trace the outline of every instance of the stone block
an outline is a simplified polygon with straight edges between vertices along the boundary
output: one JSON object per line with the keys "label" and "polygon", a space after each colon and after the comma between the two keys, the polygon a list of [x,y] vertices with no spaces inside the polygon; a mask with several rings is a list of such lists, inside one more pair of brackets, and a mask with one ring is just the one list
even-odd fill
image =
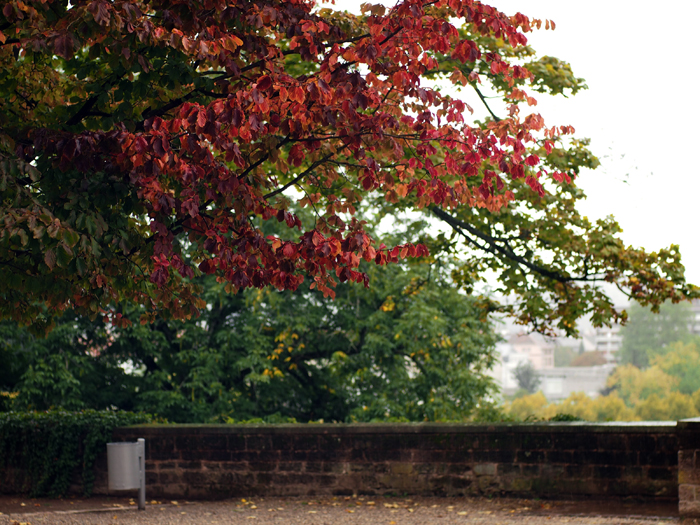
{"label": "stone block", "polygon": [[578,479],[585,480],[591,478],[593,475],[593,467],[589,465],[584,465],[577,464],[573,465],[569,465],[565,466],[565,476],[570,479]]}
{"label": "stone block", "polygon": [[557,433],[552,435],[552,444],[551,449],[560,450],[591,450],[592,441],[591,436],[584,433]]}
{"label": "stone block", "polygon": [[678,453],[676,448],[672,450],[666,450],[646,455],[644,457],[645,464],[652,466],[678,466]]}
{"label": "stone block", "polygon": [[256,462],[249,462],[249,468],[251,472],[269,472],[273,471],[277,469],[277,462],[269,461],[260,461]]}
{"label": "stone block", "polygon": [[478,476],[497,476],[497,463],[478,463],[473,466],[473,472]]}
{"label": "stone block", "polygon": [[244,451],[246,448],[246,440],[244,435],[236,434],[228,434],[228,450],[233,452],[234,451]]}
{"label": "stone block", "polygon": [[529,494],[533,487],[533,480],[518,477],[514,477],[503,481],[502,484],[504,490],[511,493],[520,494]]}
{"label": "stone block", "polygon": [[337,474],[344,474],[348,472],[350,468],[348,463],[323,462],[322,466],[323,472]]}
{"label": "stone block", "polygon": [[601,450],[629,450],[628,434],[616,433],[606,433],[597,435],[597,448]]}
{"label": "stone block", "polygon": [[640,457],[643,458],[647,455],[654,453],[658,451],[656,437],[650,434],[632,434],[628,437],[630,450],[635,450],[640,452]]}
{"label": "stone block", "polygon": [[246,438],[246,450],[249,451],[267,452],[273,449],[271,436],[267,435],[247,435]]}
{"label": "stone block", "polygon": [[298,461],[282,461],[278,463],[278,470],[281,472],[300,472],[304,470],[308,472],[322,472],[323,462],[310,462],[306,463]]}
{"label": "stone block", "polygon": [[200,461],[190,461],[186,460],[184,461],[178,461],[177,463],[177,467],[182,469],[193,470],[197,470],[202,468],[202,462]]}
{"label": "stone block", "polygon": [[499,475],[506,476],[510,476],[515,477],[520,476],[521,472],[521,466],[517,464],[499,464],[498,469]]}
{"label": "stone block", "polygon": [[698,490],[698,485],[684,484],[679,484],[679,501],[688,501],[693,502],[698,500],[697,495]]}
{"label": "stone block", "polygon": [[199,470],[187,470],[182,473],[181,479],[184,483],[190,486],[200,486],[207,485],[209,480],[207,473]]}
{"label": "stone block", "polygon": [[650,467],[647,472],[649,479],[654,480],[677,480],[678,476],[677,469],[672,467]]}
{"label": "stone block", "polygon": [[516,452],[513,450],[475,450],[473,453],[473,462],[513,463],[516,459]]}
{"label": "stone block", "polygon": [[390,465],[390,470],[392,474],[403,475],[409,475],[413,473],[414,469],[413,464],[409,463],[395,463]]}
{"label": "stone block", "polygon": [[622,468],[617,466],[593,466],[593,476],[600,479],[604,480],[615,479],[620,479],[622,476]]}
{"label": "stone block", "polygon": [[551,434],[547,433],[533,433],[531,434],[524,434],[521,438],[521,449],[529,451],[532,450],[548,450],[553,448],[553,438]]}
{"label": "stone block", "polygon": [[[177,435],[174,439],[174,447],[182,459],[198,459],[197,456],[201,451],[199,444],[200,441],[198,436],[188,435]],[[148,450],[151,446],[149,442],[146,447]]]}
{"label": "stone block", "polygon": [[516,458],[517,462],[522,463],[531,464],[538,463],[536,464],[544,463],[546,456],[544,451],[538,450],[521,450],[517,452]]}
{"label": "stone block", "polygon": [[491,495],[500,492],[501,488],[499,484],[499,480],[495,477],[489,476],[481,476],[483,477],[478,477],[476,482],[478,486],[480,492],[485,495]]}
{"label": "stone block", "polygon": [[548,479],[557,480],[565,476],[565,469],[563,465],[554,465],[545,463],[541,467],[540,472],[542,477],[544,477]]}
{"label": "stone block", "polygon": [[164,472],[160,472],[157,474],[158,478],[157,477],[157,482],[162,485],[167,485],[174,484],[182,482],[182,478],[179,472],[175,471],[166,471]]}
{"label": "stone block", "polygon": [[165,437],[161,439],[152,439],[147,442],[146,453],[147,460],[169,460],[180,457],[178,452],[175,448],[175,439],[171,438]]}
{"label": "stone block", "polygon": [[681,484],[678,488],[679,496],[679,513],[682,518],[700,517],[700,501],[698,498],[698,485]]}
{"label": "stone block", "polygon": [[525,478],[540,477],[541,466],[540,464],[521,464],[521,473]]}
{"label": "stone block", "polygon": [[231,458],[231,453],[225,449],[219,450],[205,450],[201,452],[200,457],[203,461],[216,462],[228,462]]}
{"label": "stone block", "polygon": [[215,434],[202,436],[199,439],[198,447],[203,450],[228,451],[228,436],[224,434]]}
{"label": "stone block", "polygon": [[[373,450],[362,450],[362,456],[366,461],[371,462],[394,461],[400,461],[405,458],[410,460],[410,451],[403,451],[399,449],[377,449]],[[408,458],[404,456],[403,452],[408,452]]]}
{"label": "stone block", "polygon": [[546,459],[547,463],[552,464],[569,464],[573,462],[574,452],[570,451],[554,450],[548,450],[545,454]]}

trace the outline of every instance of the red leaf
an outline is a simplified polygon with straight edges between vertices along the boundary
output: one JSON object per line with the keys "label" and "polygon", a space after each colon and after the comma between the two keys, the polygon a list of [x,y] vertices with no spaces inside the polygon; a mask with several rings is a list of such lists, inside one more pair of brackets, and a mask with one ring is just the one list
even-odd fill
{"label": "red leaf", "polygon": [[49,269],[53,270],[56,264],[56,256],[55,252],[51,249],[47,250],[44,256],[44,260]]}
{"label": "red leaf", "polygon": [[303,161],[304,157],[303,146],[300,144],[295,144],[291,149],[289,155],[289,160],[292,165],[296,167],[300,166]]}
{"label": "red leaf", "polygon": [[532,167],[532,166],[536,166],[539,162],[539,157],[535,155],[529,155],[525,160],[525,164]]}
{"label": "red leaf", "polygon": [[257,85],[257,89],[261,91],[265,91],[272,87],[272,81],[269,75],[265,75],[259,79]]}
{"label": "red leaf", "polygon": [[109,8],[108,4],[103,1],[97,1],[89,4],[88,9],[93,16],[95,22],[101,25],[108,25],[110,19]]}
{"label": "red leaf", "polygon": [[67,60],[72,59],[74,52],[74,45],[72,36],[68,33],[69,34],[64,34],[58,37],[54,40],[54,50],[57,55],[62,57]]}
{"label": "red leaf", "polygon": [[199,268],[203,273],[210,274],[214,273],[216,270],[216,265],[213,260],[214,259],[208,259],[204,261],[203,261],[199,264]]}

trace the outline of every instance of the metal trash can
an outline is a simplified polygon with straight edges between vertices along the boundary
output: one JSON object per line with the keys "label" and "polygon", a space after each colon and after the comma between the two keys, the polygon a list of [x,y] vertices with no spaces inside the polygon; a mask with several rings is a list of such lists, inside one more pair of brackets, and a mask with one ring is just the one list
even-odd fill
{"label": "metal trash can", "polygon": [[142,437],[135,442],[127,442],[107,443],[108,481],[109,490],[126,490],[139,489],[138,506],[140,510],[145,510],[145,441]]}

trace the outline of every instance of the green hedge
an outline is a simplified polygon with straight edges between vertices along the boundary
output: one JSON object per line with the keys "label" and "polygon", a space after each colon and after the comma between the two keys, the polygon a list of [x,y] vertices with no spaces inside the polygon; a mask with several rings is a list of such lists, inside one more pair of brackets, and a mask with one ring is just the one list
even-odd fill
{"label": "green hedge", "polygon": [[[11,468],[23,471],[26,475],[22,491],[28,493],[33,497],[58,497],[66,495],[75,472],[81,472],[83,494],[89,495],[93,489],[95,476],[93,467],[98,454],[105,450],[105,444],[111,440],[113,428],[150,422],[154,419],[149,414],[109,411],[86,410],[75,412],[53,410],[44,412],[12,412],[0,413],[0,470]],[[3,480],[0,476],[0,493],[4,491]]]}

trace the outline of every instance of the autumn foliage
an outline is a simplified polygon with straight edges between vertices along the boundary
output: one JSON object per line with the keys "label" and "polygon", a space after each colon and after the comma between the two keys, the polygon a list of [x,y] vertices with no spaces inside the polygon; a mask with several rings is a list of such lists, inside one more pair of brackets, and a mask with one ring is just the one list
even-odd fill
{"label": "autumn foliage", "polygon": [[[338,281],[369,284],[359,267],[362,260],[382,265],[429,254],[424,244],[386,246],[371,237],[354,215],[359,202],[369,195],[382,195],[388,204],[402,203],[413,209],[481,209],[495,215],[510,204],[523,182],[534,196],[545,197],[545,181],[568,185],[578,170],[548,166],[543,159],[572,127],[547,127],[538,113],[521,115],[520,104],[536,104],[527,89],[534,73],[485,45],[491,41],[515,50],[526,45],[525,33],[544,24],[523,15],[508,16],[475,0],[404,0],[392,8],[367,5],[361,18],[322,8],[309,1],[167,0],[8,0],[0,18],[0,248],[0,315],[24,322],[49,322],[54,314],[68,308],[122,322],[113,305],[123,301],[151,305],[151,311],[187,318],[203,306],[191,279],[200,274],[214,274],[232,290],[267,286],[295,290],[306,277],[328,296]],[[478,86],[484,77],[505,89],[510,114],[478,124],[470,123],[468,104],[425,81],[428,76],[446,78],[455,86]],[[313,209],[315,223],[303,225],[292,204]],[[269,221],[285,225],[284,234],[270,234]]]}

